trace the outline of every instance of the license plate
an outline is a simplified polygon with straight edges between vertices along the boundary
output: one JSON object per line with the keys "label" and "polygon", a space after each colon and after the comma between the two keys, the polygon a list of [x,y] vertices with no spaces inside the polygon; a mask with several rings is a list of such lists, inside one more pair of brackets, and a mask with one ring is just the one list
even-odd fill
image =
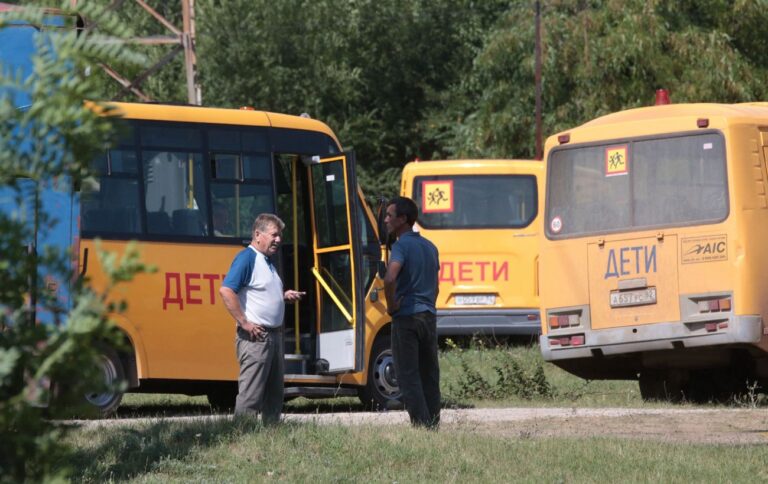
{"label": "license plate", "polygon": [[495,305],[495,295],[489,294],[473,294],[471,295],[455,295],[455,305]]}
{"label": "license plate", "polygon": [[646,289],[626,291],[615,291],[610,293],[610,303],[611,307],[622,307],[655,304],[657,300],[656,287],[646,288]]}

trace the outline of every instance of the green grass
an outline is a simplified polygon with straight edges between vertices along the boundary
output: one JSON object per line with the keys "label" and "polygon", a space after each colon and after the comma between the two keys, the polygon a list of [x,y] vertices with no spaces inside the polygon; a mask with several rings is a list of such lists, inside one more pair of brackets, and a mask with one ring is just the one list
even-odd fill
{"label": "green grass", "polygon": [[306,423],[288,423],[265,429],[252,420],[223,419],[218,421],[159,422],[104,429],[78,430],[70,435],[69,442],[77,448],[75,458],[69,461],[72,481],[133,480],[137,482],[256,482],[276,480],[287,482],[537,482],[754,482],[768,479],[764,463],[768,457],[768,446],[748,446],[688,445],[616,439],[512,438],[479,433],[470,427],[455,427],[437,432],[412,429],[405,425],[347,427]]}
{"label": "green grass", "polygon": [[[637,381],[587,381],[572,375],[544,361],[537,345],[512,346],[492,345],[483,340],[475,340],[465,347],[455,346],[441,353],[441,384],[444,396],[452,400],[479,407],[498,406],[576,406],[580,407],[611,406],[645,406],[640,396]],[[552,390],[552,396],[535,396],[531,398],[521,398],[514,395],[494,399],[480,398],[459,398],[455,395],[460,392],[462,376],[462,360],[473,370],[477,371],[483,379],[492,384],[499,379],[495,369],[503,366],[506,362],[515,361],[530,377],[539,365],[543,368],[546,379]]]}
{"label": "green grass", "polygon": [[[572,375],[544,361],[537,345],[518,345],[514,346],[494,345],[482,340],[474,340],[468,344],[454,346],[449,342],[440,354],[441,382],[444,404],[448,407],[498,407],[502,406],[551,407],[658,407],[667,404],[643,402],[636,381],[610,381],[601,380],[587,381]],[[211,410],[205,397],[189,397],[180,395],[127,394],[118,412],[119,417],[130,417],[210,414]],[[537,395],[522,397],[511,393],[496,395],[492,398],[478,390],[478,385],[494,386],[499,378],[497,369],[509,365],[513,360],[527,377],[532,377],[538,367],[542,368],[551,392],[549,396]],[[312,400],[300,398],[287,402],[285,410],[289,413],[362,411],[363,407],[356,397]],[[468,381],[466,368],[481,378],[484,382]],[[761,395],[757,406],[766,406],[766,400]]]}
{"label": "green grass", "polygon": [[[68,468],[73,481],[93,482],[130,480],[138,482],[258,482],[276,480],[288,482],[443,482],[616,482],[731,482],[768,480],[764,464],[768,455],[767,446],[729,445],[699,445],[611,438],[534,438],[506,428],[502,421],[488,430],[469,423],[446,425],[438,432],[411,429],[408,425],[368,426],[346,426],[291,422],[265,429],[256,420],[223,418],[214,421],[201,419],[178,421],[164,420],[105,427],[75,428],[66,439],[75,450],[74,457],[59,465]],[[580,407],[611,406],[662,406],[641,401],[636,382],[587,382],[544,362],[536,346],[493,346],[477,341],[461,347],[452,346],[441,352],[442,384],[446,406],[464,407],[563,406]],[[205,397],[131,394],[126,396],[118,415],[124,417],[190,415],[211,415]],[[493,388],[499,378],[498,368],[508,367],[513,360],[525,380],[542,368],[551,393],[523,398],[512,394],[493,399],[465,396],[478,388]],[[295,399],[286,404],[286,413],[362,411],[362,404],[354,397],[321,400]]]}
{"label": "green grass", "polygon": [[[611,406],[649,406],[640,399],[637,381],[585,381],[543,361],[537,345],[519,345],[515,346],[493,345],[483,340],[474,340],[468,344],[460,346],[449,343],[440,353],[441,382],[444,404],[450,407],[537,406],[576,406],[580,407]],[[466,382],[466,375],[462,363],[475,372],[489,385],[493,386],[498,379],[497,369],[512,361],[516,362],[527,375],[533,375],[538,365],[542,367],[547,381],[552,389],[552,395],[548,397],[537,395],[527,399],[511,394],[490,398],[486,395],[472,396],[474,388]],[[119,417],[210,414],[211,410],[204,396],[192,397],[180,395],[127,394],[118,412]],[[286,403],[286,412],[362,411],[363,407],[357,398],[345,398],[310,400],[300,398]]]}

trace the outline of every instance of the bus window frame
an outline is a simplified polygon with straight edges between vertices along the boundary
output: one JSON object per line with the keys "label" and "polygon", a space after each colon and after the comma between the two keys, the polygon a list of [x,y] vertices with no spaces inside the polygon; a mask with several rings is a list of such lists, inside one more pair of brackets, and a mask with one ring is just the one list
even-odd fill
{"label": "bus window frame", "polygon": [[[728,154],[728,137],[719,129],[704,129],[702,130],[692,130],[635,137],[627,137],[607,139],[570,145],[560,145],[549,150],[546,161],[546,176],[544,216],[544,233],[547,239],[555,241],[604,235],[639,232],[656,229],[675,227],[687,227],[720,224],[731,216],[730,189],[730,178]],[[634,151],[632,147],[636,142],[670,139],[704,135],[709,134],[718,135],[722,140],[722,160],[724,165],[725,181],[725,194],[726,208],[725,215],[718,219],[701,220],[686,222],[680,222],[642,226],[623,227],[618,229],[575,233],[560,235],[552,233],[549,223],[551,217],[549,192],[552,166],[551,158],[555,153],[568,150],[625,144],[630,146],[629,153],[632,161]],[[628,176],[633,177],[633,172],[631,168]]]}

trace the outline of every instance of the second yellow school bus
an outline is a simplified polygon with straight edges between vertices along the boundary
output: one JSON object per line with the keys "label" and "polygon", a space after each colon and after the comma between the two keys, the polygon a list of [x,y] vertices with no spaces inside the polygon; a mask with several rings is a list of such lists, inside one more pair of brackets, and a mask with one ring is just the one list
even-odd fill
{"label": "second yellow school bus", "polygon": [[538,336],[540,329],[535,273],[540,227],[540,186],[543,182],[543,170],[541,161],[521,160],[448,160],[408,163],[403,170],[401,194],[413,198],[419,207],[418,231],[438,246],[440,254],[440,288],[437,303],[437,327],[439,335],[448,336],[481,334],[496,336]]}
{"label": "second yellow school bus", "polygon": [[541,349],[545,359],[575,374],[590,379],[639,379],[641,394],[646,399],[672,398],[702,401],[729,396],[756,382],[764,388],[768,380],[768,277],[768,192],[768,103],[730,104],[685,104],[648,107],[611,114],[550,137],[546,145],[546,204],[539,270],[542,317]]}

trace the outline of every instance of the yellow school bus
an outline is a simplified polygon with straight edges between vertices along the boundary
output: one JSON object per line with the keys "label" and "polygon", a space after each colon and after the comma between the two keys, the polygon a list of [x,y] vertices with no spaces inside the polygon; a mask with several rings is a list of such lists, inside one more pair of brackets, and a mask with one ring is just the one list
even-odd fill
{"label": "yellow school bus", "polygon": [[401,194],[413,199],[419,207],[418,230],[439,248],[441,265],[439,280],[440,288],[437,303],[437,326],[439,334],[445,336],[483,334],[532,336],[540,334],[539,301],[535,279],[535,273],[540,227],[540,185],[543,181],[542,162],[527,160],[452,160],[448,161],[409,162],[402,172]]}
{"label": "yellow school bus", "polygon": [[[232,406],[237,392],[238,366],[234,351],[235,325],[220,301],[218,290],[235,254],[250,242],[253,219],[259,212],[276,212],[287,224],[277,264],[286,287],[308,292],[299,304],[286,307],[286,397],[358,395],[368,405],[381,406],[400,394],[392,372],[388,317],[378,291],[384,286],[376,271],[381,261],[381,248],[372,214],[356,184],[353,155],[343,152],[335,135],[325,124],[309,118],[244,109],[225,109],[149,104],[116,103],[122,134],[114,147],[94,161],[95,183],[85,184],[79,192],[80,234],[79,269],[98,288],[106,282],[94,250],[98,238],[105,250],[121,253],[129,240],[139,240],[142,261],[156,266],[157,272],[140,275],[111,296],[128,304],[127,311],[113,317],[125,339],[122,348],[105,347],[101,358],[106,382],[127,381],[129,391],[207,395],[213,406]],[[89,402],[107,414],[119,405],[122,393],[112,391],[88,395]]]}
{"label": "yellow school bus", "polygon": [[546,145],[546,203],[539,271],[542,313],[541,350],[546,360],[587,379],[638,379],[644,399],[682,399],[697,401],[726,398],[756,382],[764,388],[768,378],[768,330],[764,319],[768,316],[768,282],[762,270],[768,266],[768,195],[766,191],[768,152],[768,103],[739,104],[674,104],[634,109],[608,115],[548,138]]}

